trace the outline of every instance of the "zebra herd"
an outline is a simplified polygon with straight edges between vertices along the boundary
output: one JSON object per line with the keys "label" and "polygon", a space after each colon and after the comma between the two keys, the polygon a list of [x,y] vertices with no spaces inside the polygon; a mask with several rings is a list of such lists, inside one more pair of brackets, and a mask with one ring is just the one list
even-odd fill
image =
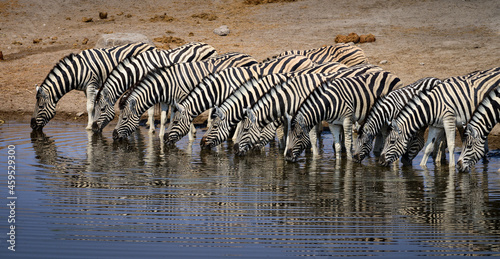
{"label": "zebra herd", "polygon": [[[59,61],[36,90],[36,106],[31,122],[32,130],[40,130],[54,117],[56,105],[63,95],[72,90],[84,91],[87,97],[88,129],[99,133],[114,118],[116,101],[120,110],[118,122],[113,132],[113,140],[125,139],[138,128],[140,118],[147,110],[150,133],[154,132],[154,105],[161,104],[160,138],[168,145],[174,144],[187,134],[192,141],[196,130],[192,122],[200,114],[210,109],[208,128],[200,143],[202,148],[213,148],[232,137],[236,154],[245,155],[249,150],[262,148],[277,135],[286,160],[295,161],[305,149],[311,148],[314,155],[318,153],[317,138],[323,122],[327,122],[333,136],[336,159],[341,159],[342,147],[346,150],[347,158],[360,163],[372,150],[381,165],[389,165],[400,158],[404,165],[409,165],[422,148],[424,152],[420,165],[425,168],[429,155],[434,154],[434,161],[441,162],[445,148],[448,147],[450,165],[455,166],[455,131],[458,127],[463,144],[462,152],[456,164],[459,171],[468,171],[487,152],[487,135],[500,120],[500,67],[445,79],[427,77],[403,87],[400,79],[394,74],[368,63],[363,51],[355,45],[341,44],[314,49],[288,51],[259,62],[249,55],[241,53],[218,54],[214,47],[204,43],[192,42],[171,50],[161,50],[144,43],[135,43],[109,48],[85,50],[78,54],[70,54]],[[166,131],[168,106],[172,107],[170,122]],[[353,141],[352,131],[357,131],[357,141]],[[428,129],[427,141],[423,136]]]}

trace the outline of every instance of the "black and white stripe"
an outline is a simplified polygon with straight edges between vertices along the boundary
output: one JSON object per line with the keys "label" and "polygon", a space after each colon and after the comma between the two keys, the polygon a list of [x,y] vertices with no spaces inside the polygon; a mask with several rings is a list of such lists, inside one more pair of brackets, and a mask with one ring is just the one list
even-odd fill
{"label": "black and white stripe", "polygon": [[228,138],[231,131],[243,118],[245,108],[253,105],[260,98],[272,88],[277,85],[294,77],[309,73],[317,73],[322,74],[327,73],[332,73],[347,68],[346,66],[336,62],[333,62],[304,69],[295,72],[283,74],[272,74],[259,79],[254,78],[246,82],[225,100],[215,111],[215,117],[211,125],[203,137],[201,143],[201,147],[210,148],[217,146]]}
{"label": "black and white stripe", "polygon": [[278,55],[272,57],[273,58],[290,55],[302,55],[307,57],[317,64],[320,64],[334,62],[338,62],[343,64],[347,66],[353,66],[363,64],[367,64],[368,62],[363,50],[357,46],[343,43],[341,43],[331,46],[327,46],[319,48],[306,50],[294,50],[286,51]]}
{"label": "black and white stripe", "polygon": [[476,162],[483,157],[487,151],[486,145],[488,136],[496,124],[500,123],[500,86],[498,86],[486,96],[479,105],[474,112],[471,119],[467,125],[464,134],[464,139],[461,154],[457,162],[457,169],[460,171],[469,171]]}
{"label": "black and white stripe", "polygon": [[[396,118],[400,111],[405,105],[409,101],[417,94],[422,91],[429,91],[435,86],[441,82],[438,78],[428,77],[428,78],[424,78],[404,87],[391,92],[386,96],[377,100],[370,111],[365,121],[358,130],[358,137],[353,158],[357,162],[361,162],[371,151],[373,146],[373,142],[376,136],[377,138],[377,149],[379,145],[383,145],[383,141],[387,138],[389,122]],[[410,161],[413,159],[423,146],[423,140],[416,139],[412,142],[416,146],[408,150],[412,152],[406,154],[405,161]],[[378,157],[381,150],[375,151],[374,152]],[[418,137],[422,136],[421,134],[417,134]],[[419,145],[422,145],[419,150]]]}
{"label": "black and white stripe", "polygon": [[152,50],[156,47],[143,43],[132,43],[124,45],[110,48],[84,50],[78,54],[71,54],[61,59],[48,74],[41,85],[37,88],[36,99],[37,99],[33,116],[31,120],[31,126],[33,129],[40,130],[54,117],[57,102],[67,93],[72,90],[85,91],[87,99],[87,110],[89,117],[89,121],[87,129],[91,129],[93,101],[99,85],[105,80],[113,68],[119,64],[122,60],[146,51]]}
{"label": "black and white stripe", "polygon": [[427,126],[429,127],[429,132],[420,166],[425,167],[430,154],[434,149],[435,142],[445,133],[449,152],[449,161],[450,165],[455,166],[454,148],[455,146],[455,134],[456,126],[460,128],[468,122],[471,117],[474,110],[484,97],[497,85],[500,78],[500,67],[483,71],[477,71],[464,76],[448,78],[428,92],[421,92],[412,99],[407,104],[400,112],[391,125],[392,129],[384,146],[379,162],[383,165],[389,165],[400,157],[405,151],[409,141],[418,131]]}
{"label": "black and white stripe", "polygon": [[[192,42],[173,49],[165,50],[155,50],[141,53],[141,54],[125,59],[112,71],[98,92],[96,96],[93,113],[94,122],[91,128],[96,132],[100,131],[115,117],[115,111],[114,106],[116,102],[125,91],[134,85],[149,72],[155,69],[166,67],[179,63],[200,61],[212,57],[217,54],[216,50],[211,46],[205,43],[197,42]],[[149,116],[150,132],[154,132],[154,107],[148,111]],[[166,117],[166,107],[162,106],[162,118]]]}
{"label": "black and white stripe", "polygon": [[285,159],[291,161],[295,161],[305,148],[311,144],[308,135],[313,126],[323,121],[327,121],[333,136],[336,155],[337,159],[340,159],[341,149],[341,127],[344,129],[345,144],[347,152],[347,158],[351,160],[352,126],[354,122],[363,122],[376,99],[384,96],[393,90],[401,87],[401,80],[396,76],[388,72],[382,71],[349,78],[338,78],[328,82],[315,89],[303,103],[289,124],[290,130],[288,135],[287,146],[285,153]]}
{"label": "black and white stripe", "polygon": [[277,73],[281,73],[298,70],[312,66],[313,62],[309,59],[303,56],[292,55],[279,58],[260,64],[249,67],[228,68],[218,73],[212,74],[204,79],[188,96],[185,100],[176,106],[177,112],[174,117],[165,136],[165,141],[169,144],[173,144],[179,140],[189,132],[189,126],[193,119],[206,110],[219,105],[230,95],[246,82],[251,79],[265,76],[269,74]]}
{"label": "black and white stripe", "polygon": [[[119,102],[119,107],[121,112],[119,121],[113,133],[113,138],[117,139],[127,137],[137,128],[141,115],[148,109],[158,103],[162,103],[167,105],[171,105],[175,102],[181,102],[191,91],[196,86],[209,74],[231,67],[236,67],[249,66],[259,64],[256,60],[247,54],[235,53],[230,53],[202,61],[179,63],[154,70],[148,74],[134,86],[127,91]],[[163,133],[164,124],[160,133],[160,138],[163,137]],[[166,118],[162,118],[162,122],[166,122]]]}
{"label": "black and white stripe", "polygon": [[[261,140],[261,135],[265,126],[268,130],[277,129],[283,120],[278,121],[287,115],[294,114],[302,103],[315,88],[325,81],[343,77],[353,77],[372,72],[383,71],[380,67],[369,65],[360,65],[345,69],[329,75],[315,76],[301,75],[302,78],[295,77],[274,87],[258,100],[251,108],[246,111],[247,115],[243,120],[242,125],[242,129],[237,137],[238,141],[238,151],[240,155],[245,153],[259,143],[263,144]],[[269,123],[274,123],[277,125],[267,127]],[[262,138],[268,142],[269,138]],[[269,133],[265,136],[271,136]]]}

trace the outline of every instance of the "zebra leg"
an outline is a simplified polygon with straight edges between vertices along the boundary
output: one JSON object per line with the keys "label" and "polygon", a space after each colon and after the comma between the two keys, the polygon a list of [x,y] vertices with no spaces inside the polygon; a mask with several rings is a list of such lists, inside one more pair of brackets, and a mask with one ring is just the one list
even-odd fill
{"label": "zebra leg", "polygon": [[317,125],[310,130],[309,134],[311,145],[311,149],[313,153],[314,156],[317,156],[319,153],[319,151],[317,143],[318,138],[318,134]]}
{"label": "zebra leg", "polygon": [[190,130],[188,134],[189,136],[189,140],[190,142],[196,139],[196,129],[193,122],[192,124],[191,122],[190,126]]}
{"label": "zebra leg", "polygon": [[421,167],[426,167],[427,160],[434,149],[434,146],[437,139],[442,129],[436,127],[430,126],[429,125],[429,130],[427,139],[426,143],[424,147],[424,153],[421,161],[420,164]]}
{"label": "zebra leg", "polygon": [[153,134],[155,132],[154,117],[154,111],[155,107],[153,106],[148,109],[148,120],[147,124],[149,124],[149,133]]}
{"label": "zebra leg", "polygon": [[276,134],[278,139],[278,146],[280,150],[286,150],[286,136],[284,126],[282,123],[276,130]]}
{"label": "zebra leg", "polygon": [[435,163],[437,164],[441,164],[445,158],[445,154],[446,142],[444,136],[444,132],[441,132],[437,138],[436,139],[436,143],[439,143],[435,148],[433,151],[433,158]]}
{"label": "zebra leg", "polygon": [[448,147],[449,155],[449,166],[451,167],[455,167],[455,160],[454,153],[455,143],[456,125],[454,116],[445,116],[443,123],[444,129],[446,134],[446,138]]}
{"label": "zebra leg", "polygon": [[164,103],[160,103],[161,111],[161,115],[160,130],[159,135],[160,139],[163,139],[165,133],[165,129],[167,122],[168,108],[169,110],[168,104]]}
{"label": "zebra leg", "polygon": [[343,122],[344,134],[344,140],[347,154],[347,158],[348,160],[352,160],[352,128],[353,124],[351,118],[347,117],[349,118],[345,118]]}
{"label": "zebra leg", "polygon": [[342,136],[341,129],[341,125],[329,124],[329,127],[333,137],[334,143],[334,148],[337,160],[340,160],[341,156],[342,147],[341,140],[341,134]]}
{"label": "zebra leg", "polygon": [[89,84],[91,85],[88,85],[85,91],[85,93],[87,100],[86,106],[88,117],[88,124],[86,128],[86,130],[92,130],[92,124],[94,120],[93,115],[92,117],[94,110],[94,104],[96,93],[96,88],[93,84]]}

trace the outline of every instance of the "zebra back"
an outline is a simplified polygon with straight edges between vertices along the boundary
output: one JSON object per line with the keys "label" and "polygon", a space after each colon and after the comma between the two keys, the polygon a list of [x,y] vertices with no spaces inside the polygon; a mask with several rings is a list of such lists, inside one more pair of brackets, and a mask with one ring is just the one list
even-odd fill
{"label": "zebra back", "polygon": [[282,53],[267,59],[270,60],[279,57],[290,55],[303,55],[309,58],[314,62],[319,64],[333,62],[338,62],[344,64],[348,66],[352,66],[369,63],[368,62],[363,50],[357,46],[348,44],[341,43],[331,46],[327,46],[319,48],[306,50],[294,50],[286,51]]}
{"label": "zebra back", "polygon": [[165,50],[155,50],[144,52],[135,56],[129,57],[121,62],[111,73],[100,89],[96,96],[96,104],[102,98],[107,99],[108,103],[114,104],[123,93],[148,73],[154,69],[171,66],[172,64],[197,61],[206,59],[215,55],[216,51],[213,47],[207,44],[198,42],[193,42],[173,49]]}
{"label": "zebra back", "polygon": [[[333,78],[352,77],[383,70],[379,67],[371,65],[361,65],[341,70],[335,73],[324,75],[305,74],[295,77],[272,88],[255,103],[249,111],[254,114],[257,125],[261,128],[286,114],[294,114],[298,107],[307,96],[318,86],[325,81],[335,79]],[[304,80],[316,80],[314,84],[306,84]],[[295,97],[300,99],[294,100]]]}
{"label": "zebra back", "polygon": [[140,53],[153,50],[156,48],[151,45],[144,43],[140,42],[138,43],[131,43],[123,45],[110,48],[93,49],[85,50],[80,53],[84,58],[87,62],[89,66],[97,76],[98,80],[98,84],[104,82],[113,69],[122,61],[127,58],[132,57]]}
{"label": "zebra back", "polygon": [[176,102],[180,102],[209,74],[234,66],[239,66],[243,67],[257,64],[257,61],[250,55],[233,52],[211,58],[204,61],[179,63],[166,67],[156,69],[152,71],[125,92],[119,103],[119,108],[122,109],[131,98],[137,99],[137,105],[135,109],[137,114],[142,114],[150,107],[159,102],[170,104]]}

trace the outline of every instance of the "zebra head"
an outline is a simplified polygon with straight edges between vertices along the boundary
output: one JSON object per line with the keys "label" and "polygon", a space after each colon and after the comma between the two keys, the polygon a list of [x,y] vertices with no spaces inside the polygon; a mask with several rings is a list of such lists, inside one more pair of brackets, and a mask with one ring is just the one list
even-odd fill
{"label": "zebra head", "polygon": [[136,113],[136,109],[137,101],[133,98],[127,98],[126,102],[120,102],[119,109],[120,107],[120,114],[118,122],[114,130],[112,135],[114,140],[121,140],[127,137],[138,128],[138,126],[141,114]]}
{"label": "zebra head", "polygon": [[97,94],[94,104],[93,117],[95,119],[92,125],[92,130],[95,132],[101,132],[105,126],[107,126],[110,121],[114,118],[115,114],[114,105],[108,97],[108,91],[106,88],[102,88]]}
{"label": "zebra head", "polygon": [[256,117],[252,109],[248,108],[244,110],[244,116],[241,122],[241,130],[237,133],[236,144],[234,145],[234,149],[237,155],[244,155],[257,144],[259,143],[260,139],[261,131],[258,126],[256,122]]}
{"label": "zebra head", "polygon": [[51,96],[50,91],[46,91],[43,84],[40,88],[37,84],[36,89],[36,98],[35,109],[31,121],[30,125],[33,130],[42,130],[45,125],[53,118],[56,112],[56,103]]}
{"label": "zebra head", "polygon": [[308,134],[311,127],[306,124],[304,119],[303,114],[299,113],[291,120],[289,127],[288,137],[285,154],[285,159],[288,161],[295,162],[300,154],[308,147],[312,146],[311,145],[310,139]]}
{"label": "zebra head", "polygon": [[463,146],[461,154],[457,162],[457,169],[462,172],[470,171],[472,167],[478,160],[484,156],[485,151],[484,147],[485,147],[486,138],[484,135],[477,133],[479,132],[470,125],[468,125],[464,133],[465,139],[463,143]]}
{"label": "zebra head", "polygon": [[205,134],[202,138],[200,144],[202,148],[210,149],[220,144],[229,137],[230,129],[229,121],[225,114],[219,107],[215,106],[214,109],[214,116],[212,124]]}
{"label": "zebra head", "polygon": [[396,121],[394,121],[389,125],[391,125],[391,129],[389,134],[385,142],[379,161],[380,165],[388,166],[395,161],[405,153],[409,141],[406,136],[402,131]]}
{"label": "zebra head", "polygon": [[375,134],[367,130],[365,130],[365,125],[362,125],[357,131],[358,136],[357,141],[355,146],[355,150],[353,156],[353,161],[360,163],[370,152],[372,148],[374,137],[375,139]]}
{"label": "zebra head", "polygon": [[192,119],[185,107],[178,103],[174,102],[174,106],[176,111],[172,121],[171,121],[169,126],[164,136],[164,140],[165,144],[169,145],[173,145],[189,132]]}

